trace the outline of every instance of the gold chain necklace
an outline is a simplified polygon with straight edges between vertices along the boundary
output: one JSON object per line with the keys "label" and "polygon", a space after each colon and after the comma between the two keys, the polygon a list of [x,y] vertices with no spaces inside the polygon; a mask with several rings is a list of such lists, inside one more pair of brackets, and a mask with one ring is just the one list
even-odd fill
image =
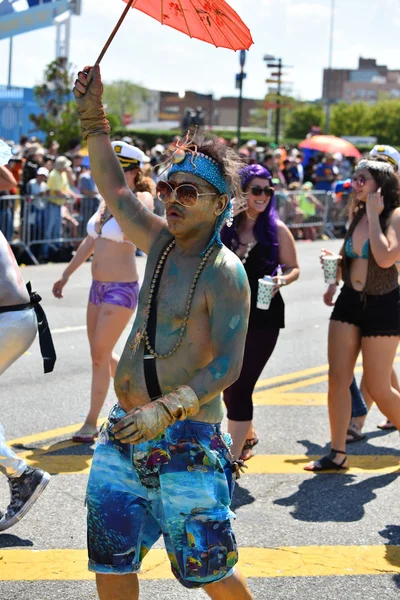
{"label": "gold chain necklace", "polygon": [[213,250],[213,246],[208,250],[202,259],[198,268],[193,278],[189,291],[186,303],[185,314],[181,325],[178,339],[171,351],[163,354],[159,354],[151,347],[147,331],[147,327],[152,306],[152,302],[155,286],[161,270],[170,252],[176,244],[174,239],[165,249],[161,256],[154,272],[150,288],[148,300],[145,314],[143,327],[141,332],[138,330],[133,342],[129,346],[132,351],[132,355],[134,355],[143,339],[144,339],[147,350],[154,358],[163,359],[167,358],[174,354],[181,345],[188,321],[195,289],[200,275],[209,257]]}

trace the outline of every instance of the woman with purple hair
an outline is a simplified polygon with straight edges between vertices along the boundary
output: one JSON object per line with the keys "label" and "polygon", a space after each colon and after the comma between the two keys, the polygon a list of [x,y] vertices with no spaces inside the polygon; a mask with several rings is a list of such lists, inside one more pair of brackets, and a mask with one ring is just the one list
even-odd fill
{"label": "woman with purple hair", "polygon": [[[233,439],[232,454],[245,460],[252,457],[252,448],[259,442],[252,425],[253,413],[252,394],[256,383],[271,355],[277,342],[280,330],[284,325],[284,302],[279,291],[281,287],[297,280],[299,276],[299,269],[294,239],[288,228],[278,219],[274,203],[274,193],[270,171],[259,165],[249,165],[240,170],[241,184],[246,200],[246,206],[235,216],[232,227],[225,226],[221,233],[221,239],[241,260],[248,276],[251,292],[251,308],[242,369],[238,380],[224,391],[224,399],[228,413],[228,429]],[[269,310],[262,310],[257,307],[258,280],[266,275],[274,276],[275,285],[274,294]]]}

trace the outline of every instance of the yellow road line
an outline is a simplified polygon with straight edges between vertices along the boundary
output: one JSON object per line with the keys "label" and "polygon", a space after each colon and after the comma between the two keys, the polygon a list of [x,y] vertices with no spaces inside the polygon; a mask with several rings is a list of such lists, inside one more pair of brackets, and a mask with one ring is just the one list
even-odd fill
{"label": "yellow road line", "polygon": [[[299,379],[313,375],[327,372],[329,368],[328,364],[323,365],[289,373],[273,377],[258,380],[256,385],[256,389],[263,388],[271,385],[283,383],[288,382],[294,379]],[[358,359],[357,362],[358,367],[356,367],[355,372],[358,373],[362,372],[362,363],[361,359]],[[398,350],[394,363],[400,363],[400,350]]]}
{"label": "yellow road line", "polygon": [[[302,577],[313,576],[376,575],[400,573],[400,546],[315,546],[264,548],[247,547],[239,549],[239,567],[246,578]],[[0,581],[92,580],[95,576],[87,571],[87,550],[58,549],[37,551],[31,550],[1,550],[1,560]],[[151,550],[144,560],[140,578],[150,580],[169,579],[173,578],[167,556],[164,550]]]}
{"label": "yellow road line", "polygon": [[[74,474],[89,474],[93,455],[51,455],[38,453],[24,453],[20,455],[30,466],[39,467],[53,474],[69,475]],[[247,467],[244,477],[248,474],[305,474],[303,467],[307,463],[320,457],[317,456],[293,455],[273,455],[256,455],[246,463]],[[349,455],[349,462],[350,468],[340,473],[361,473],[365,474],[374,473],[384,474],[400,471],[400,456],[392,455],[377,455],[355,456]]]}
{"label": "yellow road line", "polygon": [[[83,423],[78,423],[70,425],[51,430],[44,431],[14,439],[6,441],[10,445],[18,444],[25,445],[58,437],[65,435],[72,434],[79,430],[82,427]],[[99,427],[104,421],[103,419],[98,422]]]}
{"label": "yellow road line", "polygon": [[296,382],[287,384],[272,388],[266,391],[273,392],[282,392],[289,391],[302,388],[321,383],[328,381],[328,374],[322,375]]}
{"label": "yellow road line", "polygon": [[283,406],[321,406],[327,404],[327,392],[320,392],[322,393],[307,392],[279,393],[276,391],[265,390],[257,392],[253,395],[253,402],[255,405]]}

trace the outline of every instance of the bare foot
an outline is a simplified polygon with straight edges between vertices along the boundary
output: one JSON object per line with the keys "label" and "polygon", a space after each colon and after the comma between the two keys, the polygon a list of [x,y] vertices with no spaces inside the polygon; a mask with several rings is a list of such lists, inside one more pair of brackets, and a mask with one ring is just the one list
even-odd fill
{"label": "bare foot", "polygon": [[395,430],[396,428],[393,424],[389,419],[386,419],[385,421],[377,425],[378,428],[384,430]]}

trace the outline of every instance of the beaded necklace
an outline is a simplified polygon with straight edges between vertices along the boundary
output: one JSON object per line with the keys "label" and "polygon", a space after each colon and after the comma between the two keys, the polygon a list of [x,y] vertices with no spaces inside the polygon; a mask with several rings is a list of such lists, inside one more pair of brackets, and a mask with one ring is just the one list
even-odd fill
{"label": "beaded necklace", "polygon": [[256,240],[252,240],[247,244],[247,248],[245,254],[241,260],[242,264],[244,265],[246,262],[248,258],[250,252],[257,242]]}
{"label": "beaded necklace", "polygon": [[187,298],[184,318],[180,327],[180,331],[178,339],[173,348],[168,352],[163,354],[159,354],[151,347],[147,330],[148,323],[152,307],[152,301],[155,287],[159,276],[162,271],[165,262],[170,252],[175,245],[175,240],[172,240],[162,254],[155,269],[150,287],[149,295],[142,330],[136,333],[133,343],[129,345],[133,356],[136,352],[143,338],[145,345],[150,355],[155,358],[162,359],[168,358],[176,352],[180,346],[188,323],[194,292],[200,275],[209,257],[213,250],[213,245],[208,249],[201,261],[192,281]]}

